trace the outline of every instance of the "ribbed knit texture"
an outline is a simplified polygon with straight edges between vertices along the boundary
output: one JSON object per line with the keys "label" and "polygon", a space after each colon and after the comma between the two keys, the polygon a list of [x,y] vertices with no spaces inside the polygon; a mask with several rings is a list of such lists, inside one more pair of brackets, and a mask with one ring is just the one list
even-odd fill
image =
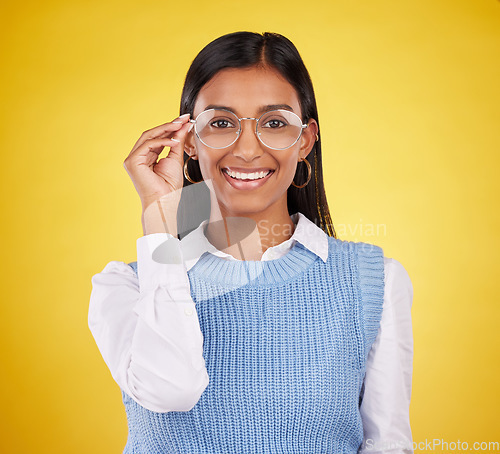
{"label": "ribbed knit texture", "polygon": [[[330,454],[357,453],[363,439],[363,427],[359,411],[360,393],[365,373],[366,358],[379,329],[384,293],[384,266],[382,249],[375,245],[342,241],[329,236],[329,257],[327,263],[297,242],[285,256],[272,261],[229,261],[206,252],[188,273],[191,289],[204,339],[203,353],[210,381],[196,405],[188,412],[156,413],[143,408],[122,391],[129,424],[129,437],[124,453],[203,453]],[[130,265],[136,270],[136,261]]]}

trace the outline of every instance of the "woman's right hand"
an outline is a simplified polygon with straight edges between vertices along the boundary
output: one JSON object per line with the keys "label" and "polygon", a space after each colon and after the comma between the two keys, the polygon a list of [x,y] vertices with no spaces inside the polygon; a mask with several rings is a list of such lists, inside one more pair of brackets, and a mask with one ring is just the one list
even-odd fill
{"label": "woman's right hand", "polygon": [[[143,212],[149,206],[168,194],[172,194],[177,191],[179,200],[181,190],[183,186],[183,163],[184,143],[187,135],[193,125],[189,121],[189,114],[185,114],[172,121],[146,131],[142,134],[125,160],[123,164],[134,185],[143,205]],[[167,157],[157,160],[164,147],[171,147]]]}

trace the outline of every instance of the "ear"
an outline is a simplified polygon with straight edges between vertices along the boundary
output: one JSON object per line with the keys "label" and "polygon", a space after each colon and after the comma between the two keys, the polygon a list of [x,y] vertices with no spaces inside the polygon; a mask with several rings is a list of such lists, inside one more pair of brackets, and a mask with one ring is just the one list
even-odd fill
{"label": "ear", "polygon": [[198,158],[196,150],[194,128],[192,128],[190,132],[188,132],[185,138],[184,145],[184,151],[189,157],[190,155],[192,160],[197,160]]}
{"label": "ear", "polygon": [[301,144],[299,152],[299,156],[302,160],[306,158],[311,151],[316,141],[317,135],[319,130],[317,122],[311,118],[308,122],[308,126],[304,129],[301,138]]}

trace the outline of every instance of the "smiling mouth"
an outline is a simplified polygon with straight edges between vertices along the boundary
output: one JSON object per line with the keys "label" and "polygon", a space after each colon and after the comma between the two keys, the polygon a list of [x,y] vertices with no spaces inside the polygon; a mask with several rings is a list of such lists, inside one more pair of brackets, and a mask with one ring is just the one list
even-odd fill
{"label": "smiling mouth", "polygon": [[275,171],[272,170],[246,173],[238,172],[231,171],[227,169],[222,169],[224,173],[230,177],[235,180],[246,181],[253,181],[263,179]]}

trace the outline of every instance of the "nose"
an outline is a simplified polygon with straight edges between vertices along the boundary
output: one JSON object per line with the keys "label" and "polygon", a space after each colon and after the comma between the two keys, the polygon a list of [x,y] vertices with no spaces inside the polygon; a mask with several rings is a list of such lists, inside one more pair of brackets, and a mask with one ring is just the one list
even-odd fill
{"label": "nose", "polygon": [[256,134],[256,126],[255,119],[249,119],[245,118],[241,120],[241,132],[239,137],[234,146],[232,153],[236,156],[240,157],[247,161],[250,161],[262,155],[263,153],[262,145]]}

